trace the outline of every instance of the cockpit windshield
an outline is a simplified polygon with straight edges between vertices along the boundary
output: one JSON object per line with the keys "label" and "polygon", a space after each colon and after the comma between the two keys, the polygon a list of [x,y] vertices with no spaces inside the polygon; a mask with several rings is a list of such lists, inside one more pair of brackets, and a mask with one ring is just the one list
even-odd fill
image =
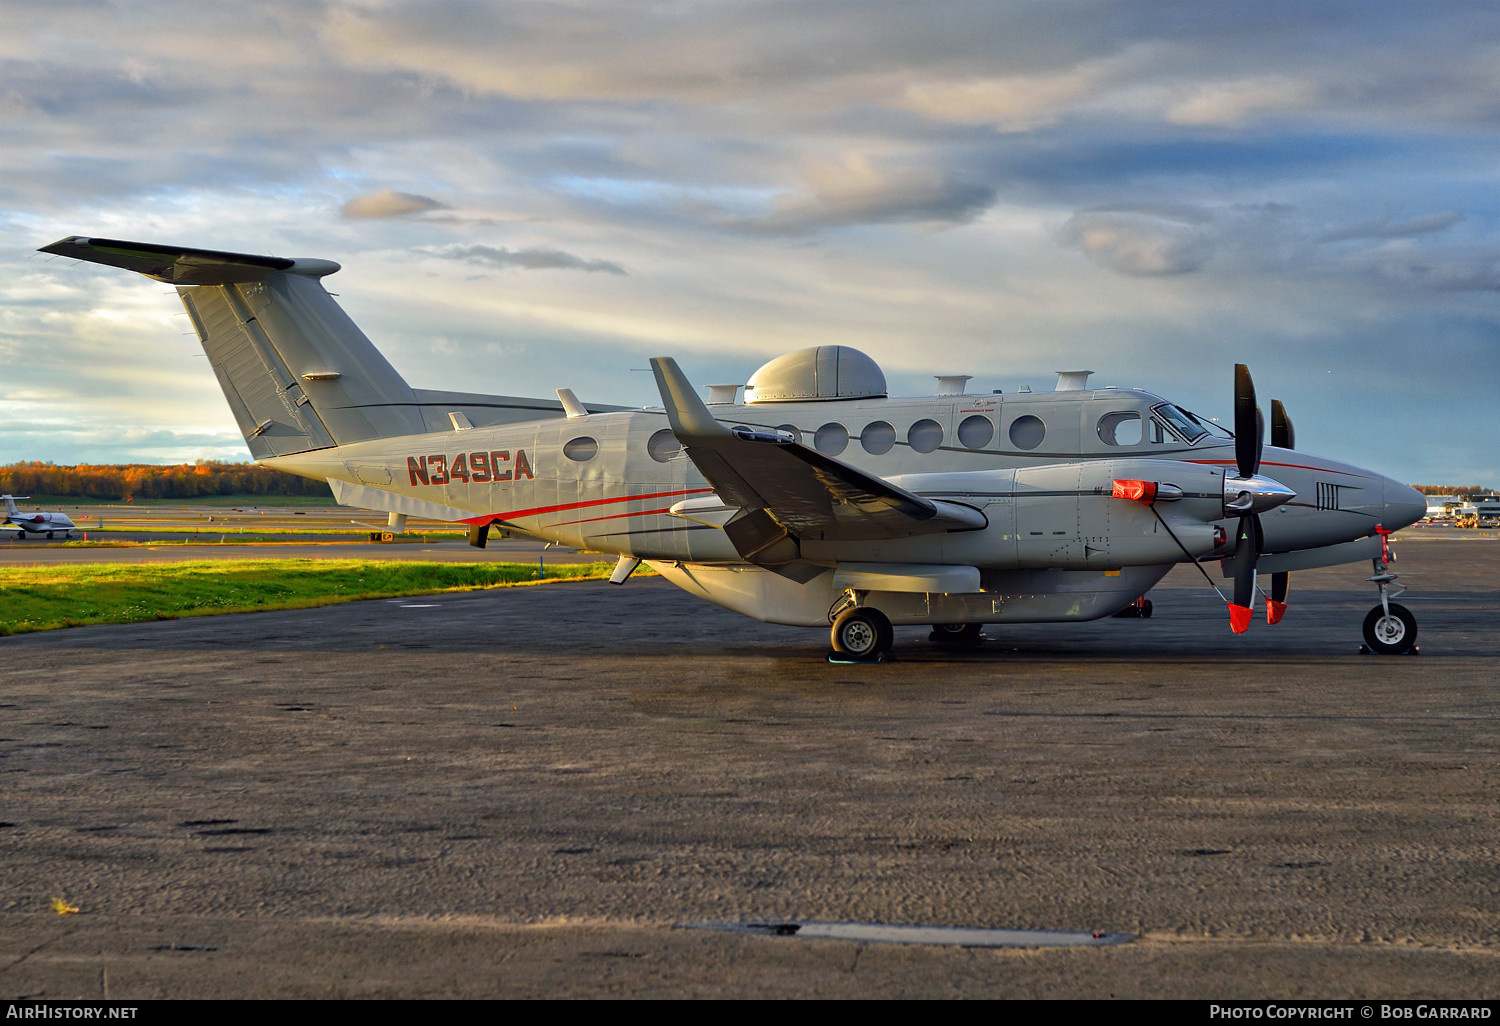
{"label": "cockpit windshield", "polygon": [[1208,433],[1207,427],[1190,413],[1182,410],[1169,403],[1164,403],[1152,408],[1155,416],[1168,425],[1171,430],[1189,444],[1193,444]]}

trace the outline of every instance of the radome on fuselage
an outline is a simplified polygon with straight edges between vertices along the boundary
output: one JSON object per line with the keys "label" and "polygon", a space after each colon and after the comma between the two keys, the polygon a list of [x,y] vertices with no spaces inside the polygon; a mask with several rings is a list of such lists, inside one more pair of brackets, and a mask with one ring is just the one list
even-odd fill
{"label": "radome on fuselage", "polygon": [[[1382,574],[1384,536],[1426,512],[1420,494],[1377,473],[1299,452],[1278,403],[1266,446],[1248,370],[1237,368],[1233,438],[1151,393],[1129,388],[1087,388],[1087,372],[1062,373],[1056,391],[963,395],[963,377],[943,378],[936,396],[891,399],[876,362],[848,346],[813,347],[770,360],[738,391],[717,385],[705,405],[672,359],[653,360],[662,409],[585,406],[563,388],[558,401],[411,390],[318,283],[339,265],[74,237],[43,250],[133,269],[177,287],[254,456],[264,465],[327,481],[341,502],[365,508],[469,523],[479,544],[489,524],[510,526],[547,540],[619,555],[618,582],[643,559],[693,594],[762,620],[810,626],[833,622],[834,652],[864,658],[889,649],[891,624],[930,624],[957,637],[977,638],[977,624],[1096,619],[1131,606],[1177,562],[1223,560],[1236,585],[1230,620],[1242,632],[1255,602],[1255,573],[1273,574],[1268,619],[1282,615],[1288,571],[1371,558]],[[1378,583],[1389,629],[1403,630]]]}

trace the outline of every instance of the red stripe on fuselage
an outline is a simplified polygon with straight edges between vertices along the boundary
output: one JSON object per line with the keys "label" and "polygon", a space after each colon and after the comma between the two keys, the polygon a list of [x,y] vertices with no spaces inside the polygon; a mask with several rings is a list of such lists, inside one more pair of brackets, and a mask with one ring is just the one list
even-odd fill
{"label": "red stripe on fuselage", "polygon": [[[1261,466],[1275,466],[1318,471],[1327,473],[1342,474],[1346,476],[1363,476],[1350,472],[1315,466],[1266,461]],[[1237,461],[1232,459],[1199,459],[1197,460],[1187,460],[1183,462],[1208,465],[1237,465]]]}
{"label": "red stripe on fuselage", "polygon": [[510,520],[576,509],[580,509],[631,501],[681,496],[689,496],[713,492],[711,488],[690,489],[652,493],[633,494],[608,498],[507,511],[466,518],[459,522],[468,523],[484,523],[496,520]]}
{"label": "red stripe on fuselage", "polygon": [[549,528],[559,528],[594,522],[637,516],[643,516],[670,513],[670,506],[655,509],[634,511],[553,524]]}

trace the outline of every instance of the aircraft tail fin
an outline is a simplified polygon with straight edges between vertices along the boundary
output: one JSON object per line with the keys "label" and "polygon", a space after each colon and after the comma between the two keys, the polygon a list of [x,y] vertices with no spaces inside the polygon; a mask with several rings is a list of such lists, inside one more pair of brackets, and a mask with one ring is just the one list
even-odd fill
{"label": "aircraft tail fin", "polygon": [[8,515],[15,515],[19,513],[15,500],[16,497],[10,494],[6,494],[2,496],[6,506]]}
{"label": "aircraft tail fin", "polygon": [[429,431],[415,393],[323,287],[319,279],[340,269],[340,264],[324,260],[280,258],[72,236],[45,247],[41,251],[128,269],[175,286],[255,459],[308,451],[375,438]]}

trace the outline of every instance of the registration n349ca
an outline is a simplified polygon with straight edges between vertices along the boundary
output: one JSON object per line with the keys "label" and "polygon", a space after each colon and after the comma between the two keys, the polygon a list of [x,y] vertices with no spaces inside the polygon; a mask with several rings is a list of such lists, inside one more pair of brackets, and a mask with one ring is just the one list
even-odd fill
{"label": "registration n349ca", "polygon": [[1365,643],[1379,654],[1409,651],[1417,623],[1392,597],[1386,537],[1426,513],[1423,495],[1375,472],[1295,450],[1292,422],[1273,402],[1268,440],[1248,369],[1235,366],[1233,434],[1145,390],[1088,387],[1088,372],[1064,372],[1054,392],[965,395],[963,378],[942,379],[935,397],[892,398],[876,362],[852,347],[824,346],[789,353],[762,366],[743,389],[716,385],[705,403],[671,357],[651,360],[663,408],[635,409],[582,403],[566,388],[547,400],[414,389],[389,364],[320,284],[338,264],[71,236],[42,251],[123,268],[175,285],[254,457],[263,465],[327,481],[340,502],[356,507],[468,523],[475,545],[498,523],[555,542],[618,555],[616,584],[645,561],[686,591],[759,620],[830,629],[834,659],[875,660],[891,649],[894,625],[931,625],[937,643],[974,645],[984,624],[1085,620],[1151,610],[1146,594],[1176,563],[1216,564],[1227,583],[1230,627],[1244,633],[1258,605],[1272,625],[1285,614],[1291,571],[1369,559],[1380,600],[1365,620]]}

